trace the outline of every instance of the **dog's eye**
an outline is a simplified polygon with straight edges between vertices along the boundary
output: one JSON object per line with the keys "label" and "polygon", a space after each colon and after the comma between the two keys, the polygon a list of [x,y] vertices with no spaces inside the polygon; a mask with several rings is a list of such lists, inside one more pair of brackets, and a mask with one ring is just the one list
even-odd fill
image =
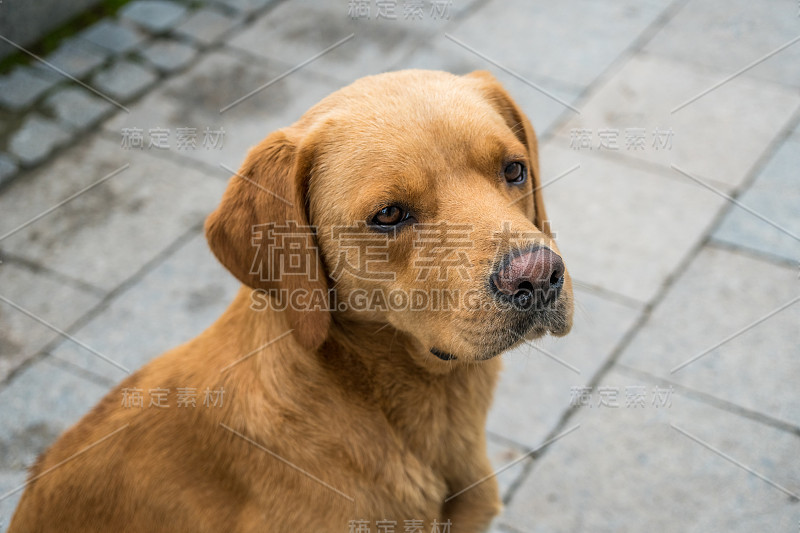
{"label": "dog's eye", "polygon": [[372,220],[373,224],[380,226],[394,226],[409,218],[409,213],[400,207],[392,205],[385,207],[376,213]]}
{"label": "dog's eye", "polygon": [[521,163],[517,162],[512,162],[505,167],[504,172],[504,176],[507,182],[517,184],[524,183],[526,176],[525,166]]}

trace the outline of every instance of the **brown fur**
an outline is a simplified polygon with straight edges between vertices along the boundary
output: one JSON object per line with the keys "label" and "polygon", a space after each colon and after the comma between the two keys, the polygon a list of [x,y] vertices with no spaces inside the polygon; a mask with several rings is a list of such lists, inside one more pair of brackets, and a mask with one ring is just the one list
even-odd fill
{"label": "brown fur", "polygon": [[[476,289],[481,304],[493,302],[485,285],[497,256],[537,241],[558,251],[548,232],[539,182],[536,137],[528,121],[495,79],[483,71],[460,77],[440,72],[403,71],[364,78],[326,98],[290,127],[272,134],[252,150],[205,226],[210,246],[222,263],[244,284],[228,310],[202,335],[156,359],[125,380],[38,459],[10,527],[11,533],[56,531],[345,532],[351,520],[395,520],[400,532],[406,519],[424,520],[427,532],[433,520],[452,520],[452,532],[482,532],[501,507],[493,477],[445,503],[447,497],[491,473],[483,431],[500,365],[498,353],[519,342],[506,314],[489,305],[476,309],[401,311],[378,309],[327,311],[359,290]],[[419,223],[449,222],[472,225],[468,280],[456,275],[419,281],[411,264],[417,253],[406,227],[389,240],[388,270],[397,273],[394,280],[370,280],[350,271],[333,281],[328,274],[342,252],[330,229],[364,220],[394,200],[413,206]],[[323,273],[316,280],[252,270],[266,261],[264,247],[252,247],[251,230],[255,225],[291,221],[315,226],[320,258],[310,260]],[[260,309],[254,307],[253,289],[336,289],[336,298],[315,311]],[[525,332],[528,337],[568,333],[572,311],[571,285],[568,276],[554,311],[544,314]],[[225,389],[223,407],[198,407],[176,408],[175,390],[180,387]],[[510,187],[499,174],[508,155],[525,158],[530,174],[524,186]],[[122,388],[144,390],[144,408],[123,408]],[[151,388],[170,388],[169,408],[148,407]],[[515,233],[516,241],[497,239],[505,221]],[[457,356],[444,362],[430,354],[433,347]],[[260,350],[254,351],[291,329],[292,333]]]}

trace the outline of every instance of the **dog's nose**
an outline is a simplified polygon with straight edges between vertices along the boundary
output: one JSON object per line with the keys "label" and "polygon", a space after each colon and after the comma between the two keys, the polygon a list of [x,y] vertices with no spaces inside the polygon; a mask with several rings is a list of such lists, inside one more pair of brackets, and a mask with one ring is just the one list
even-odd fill
{"label": "dog's nose", "polygon": [[499,270],[491,276],[492,281],[498,292],[514,303],[527,308],[534,302],[538,304],[554,303],[563,284],[565,269],[562,258],[548,247],[538,247],[513,256],[505,261]]}

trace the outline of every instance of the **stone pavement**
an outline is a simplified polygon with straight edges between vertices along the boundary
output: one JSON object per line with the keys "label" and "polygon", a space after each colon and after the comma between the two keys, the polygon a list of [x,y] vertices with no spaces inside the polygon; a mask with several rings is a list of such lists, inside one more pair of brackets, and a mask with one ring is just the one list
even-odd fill
{"label": "stone pavement", "polygon": [[[800,304],[800,57],[798,4],[790,1],[650,0],[535,2],[520,0],[465,0],[413,2],[223,0],[181,3],[143,0],[126,5],[116,20],[103,21],[69,40],[49,59],[81,84],[34,62],[0,79],[0,128],[4,129],[0,173],[0,248],[0,531],[9,523],[27,469],[38,454],[130,370],[205,329],[226,306],[238,285],[210,255],[201,233],[202,219],[216,205],[229,177],[251,146],[275,128],[288,125],[321,97],[361,76],[401,68],[434,68],[460,73],[489,68],[507,87],[539,131],[546,199],[559,243],[577,285],[575,330],[567,337],[520,348],[504,356],[506,367],[488,423],[491,456],[499,474],[506,509],[493,526],[497,532],[628,531],[797,531],[800,526]],[[298,69],[299,65],[338,43],[336,47]]]}

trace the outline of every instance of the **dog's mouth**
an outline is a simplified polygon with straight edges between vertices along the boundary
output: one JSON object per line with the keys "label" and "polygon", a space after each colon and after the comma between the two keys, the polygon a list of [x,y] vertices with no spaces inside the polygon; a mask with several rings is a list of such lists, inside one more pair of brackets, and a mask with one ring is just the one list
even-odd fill
{"label": "dog's mouth", "polygon": [[438,358],[444,361],[448,361],[457,359],[457,357],[450,353],[441,351],[435,348],[430,348],[430,352]]}
{"label": "dog's mouth", "polygon": [[[491,320],[492,324],[488,331],[480,332],[473,331],[467,335],[467,346],[472,345],[475,351],[466,355],[466,360],[475,361],[485,361],[495,358],[515,346],[530,340],[544,336],[550,333],[557,336],[563,336],[570,328],[570,322],[566,304],[563,299],[557,299],[554,304],[545,309],[505,309],[502,320]],[[439,359],[446,362],[458,360],[462,354],[458,355],[435,346],[428,350]]]}

